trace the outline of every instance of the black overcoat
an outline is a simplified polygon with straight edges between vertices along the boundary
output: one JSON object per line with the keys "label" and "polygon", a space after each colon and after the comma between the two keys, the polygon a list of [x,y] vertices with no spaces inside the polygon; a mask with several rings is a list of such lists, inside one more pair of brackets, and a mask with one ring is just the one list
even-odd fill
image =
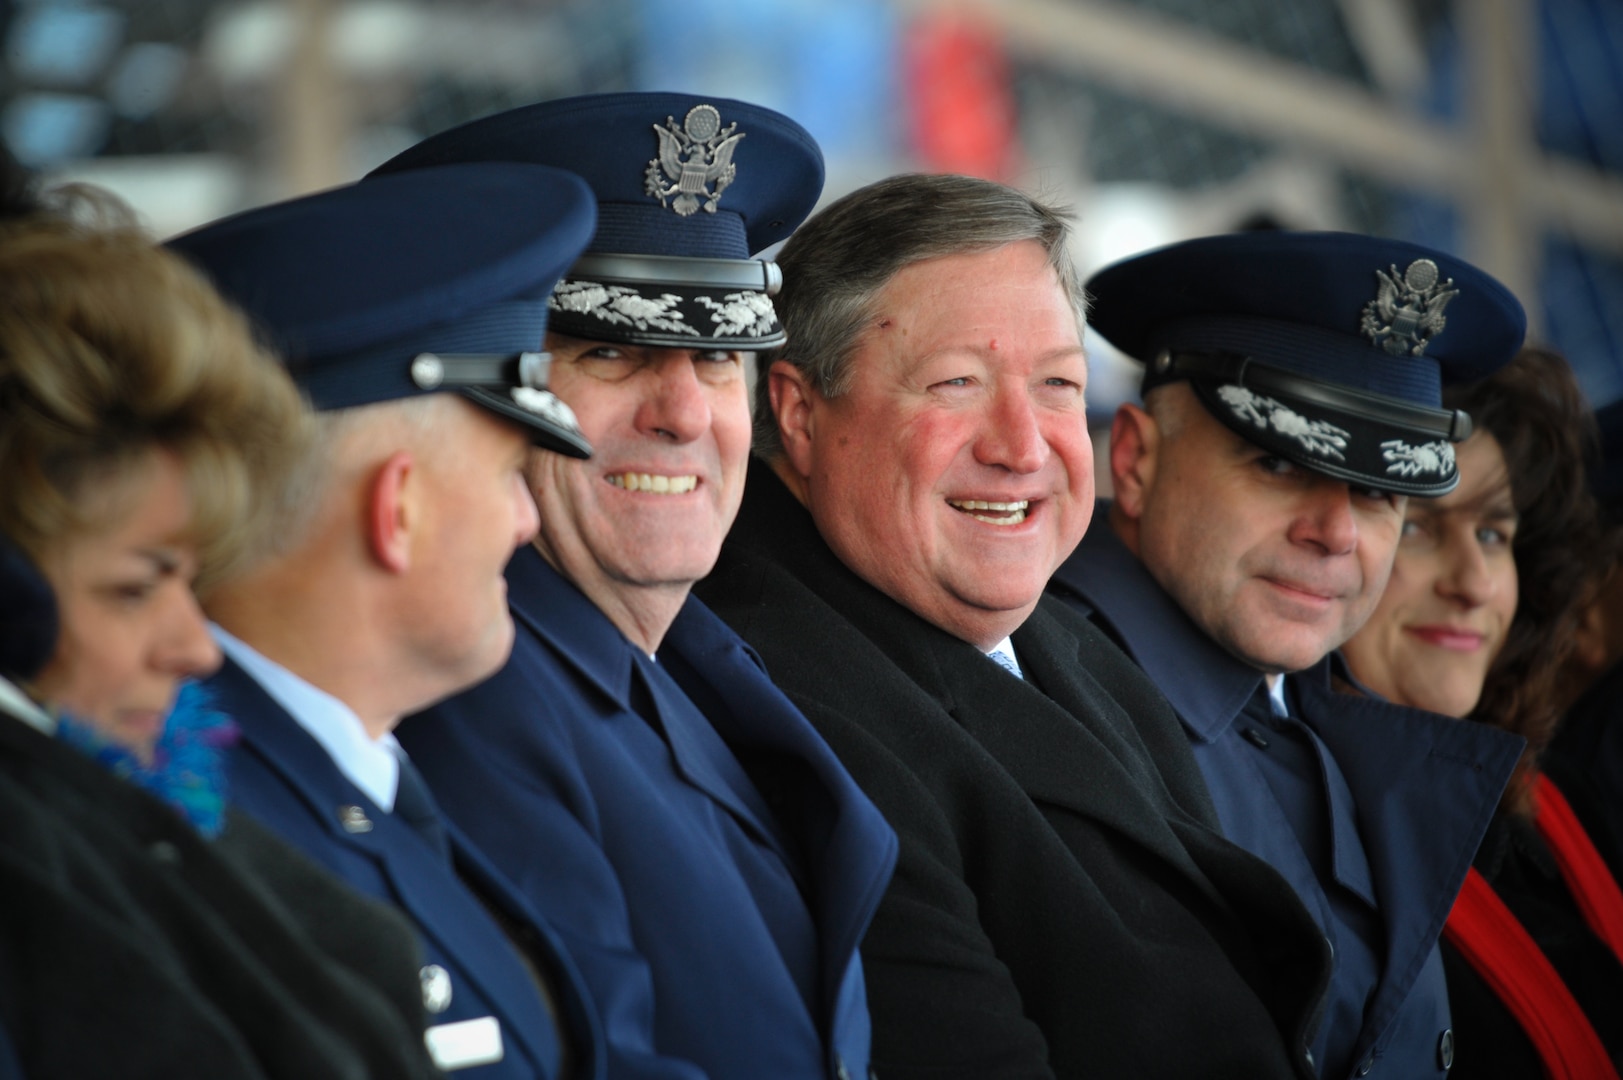
{"label": "black overcoat", "polygon": [[0,710],[0,1022],[29,1080],[89,1077],[324,1080],[401,1079],[436,1076],[422,1045],[423,1017],[415,935],[399,917],[352,892],[254,822],[231,814],[221,839],[209,843],[170,808],[77,751]]}
{"label": "black overcoat", "polygon": [[743,507],[715,571],[695,592],[760,652],[774,678],[818,728],[900,835],[898,870],[863,946],[874,1029],[874,1065],[883,1080],[1007,1077],[1242,1078],[1312,1077],[1305,1050],[1329,968],[1328,952],[1307,911],[1277,872],[1220,836],[1214,812],[1176,717],[1138,668],[1088,623],[1046,598],[1013,638],[1027,681],[1016,680],[972,646],[930,625],[850,573],[822,541],[810,516],[764,464],[753,462]]}

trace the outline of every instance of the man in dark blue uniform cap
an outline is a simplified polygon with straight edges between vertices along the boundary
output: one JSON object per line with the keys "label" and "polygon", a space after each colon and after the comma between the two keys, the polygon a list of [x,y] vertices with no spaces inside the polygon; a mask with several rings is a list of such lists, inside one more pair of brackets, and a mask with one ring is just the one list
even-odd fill
{"label": "man in dark blue uniform cap", "polygon": [[577,972],[550,929],[456,827],[439,816],[421,779],[390,733],[400,717],[488,676],[506,659],[513,635],[501,572],[513,550],[534,534],[537,517],[520,472],[531,443],[578,457],[590,452],[568,412],[546,389],[547,356],[538,352],[551,287],[585,245],[595,221],[590,191],[574,176],[533,165],[454,166],[331,191],[237,215],[170,241],[259,323],[322,416],[304,487],[280,515],[285,528],[265,564],[210,598],[226,665],[205,684],[244,734],[227,762],[233,800],[357,888],[400,908],[420,930],[427,962],[421,972],[430,1048],[442,1068],[491,1079],[605,1075],[601,1035]]}
{"label": "man in dark blue uniform cap", "polygon": [[799,711],[769,681],[757,657],[688,591],[712,567],[741,500],[751,430],[744,367],[748,354],[784,340],[772,303],[777,268],[748,256],[785,237],[810,211],[822,187],[822,155],[803,128],[777,113],[737,101],[673,93],[627,93],[548,102],[492,116],[431,138],[382,167],[380,183],[396,171],[470,160],[533,161],[572,169],[588,180],[600,204],[597,234],[551,298],[552,388],[576,413],[596,452],[589,463],[542,451],[532,455],[527,477],[541,512],[540,535],[508,567],[509,600],[520,629],[510,664],[492,680],[403,724],[401,733],[442,803],[543,913],[568,932],[602,1015],[615,1074],[743,1080],[862,1076],[868,1072],[869,1020],[858,947],[892,869],[897,844],[890,829]]}
{"label": "man in dark blue uniform cap", "polygon": [[1274,864],[1303,898],[1330,942],[1335,968],[1310,1048],[1321,1077],[1443,1075],[1453,1055],[1438,936],[1522,740],[1356,694],[1333,652],[1364,622],[1384,589],[1402,527],[1405,499],[1446,494],[1457,482],[1453,444],[1470,434],[1470,417],[1440,408],[1440,385],[1484,376],[1514,356],[1526,326],[1521,306],[1500,284],[1459,259],[1413,245],[1348,234],[1259,232],[1199,239],[1144,254],[1099,271],[1087,284],[1097,303],[1090,321],[1109,341],[1146,364],[1143,406],[1123,404],[1114,419],[1109,456],[1115,492],[1106,527],[1093,527],[1049,587],[1112,635],[1170,698],[1182,721],[1228,837]]}

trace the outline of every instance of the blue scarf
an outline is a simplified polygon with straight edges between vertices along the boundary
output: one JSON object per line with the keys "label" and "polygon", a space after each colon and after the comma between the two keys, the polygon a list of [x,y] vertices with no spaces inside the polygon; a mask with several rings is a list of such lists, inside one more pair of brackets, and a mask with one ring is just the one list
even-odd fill
{"label": "blue scarf", "polygon": [[211,839],[221,832],[227,802],[223,752],[237,741],[239,732],[232,719],[214,709],[211,696],[199,684],[187,682],[182,687],[149,763],[143,763],[129,748],[108,738],[87,722],[65,714],[60,716],[57,737],[81,750],[119,776],[143,788],[175,809],[201,833]]}

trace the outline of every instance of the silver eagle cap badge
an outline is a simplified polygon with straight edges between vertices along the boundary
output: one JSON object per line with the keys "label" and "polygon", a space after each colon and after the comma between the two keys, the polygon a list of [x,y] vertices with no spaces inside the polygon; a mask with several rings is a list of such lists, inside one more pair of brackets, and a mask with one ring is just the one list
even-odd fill
{"label": "silver eagle cap badge", "polygon": [[714,213],[722,193],[734,180],[737,172],[731,158],[745,133],[736,133],[737,122],[723,128],[719,111],[708,103],[690,109],[680,127],[668,115],[665,127],[656,123],[653,127],[659,138],[659,156],[650,160],[645,175],[645,192],[682,216],[690,216],[702,207],[707,212]]}
{"label": "silver eagle cap badge", "polygon": [[1417,259],[1400,275],[1394,263],[1387,272],[1377,269],[1378,287],[1377,297],[1364,306],[1360,330],[1388,354],[1396,356],[1421,356],[1432,338],[1443,330],[1446,324],[1443,311],[1448,302],[1459,293],[1451,279],[1441,280],[1438,265],[1430,259]]}

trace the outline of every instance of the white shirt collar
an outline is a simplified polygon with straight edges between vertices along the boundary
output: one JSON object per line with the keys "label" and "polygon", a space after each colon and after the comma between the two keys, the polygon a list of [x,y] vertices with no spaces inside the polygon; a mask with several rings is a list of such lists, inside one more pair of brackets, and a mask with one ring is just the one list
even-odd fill
{"label": "white shirt collar", "polygon": [[1286,677],[1282,674],[1266,678],[1272,711],[1275,716],[1286,717],[1290,716],[1285,693]]}
{"label": "white shirt collar", "polygon": [[393,735],[387,733],[377,740],[370,737],[358,716],[343,702],[266,657],[216,624],[210,624],[210,630],[222,651],[240,666],[324,748],[340,771],[384,812],[392,812],[399,778],[399,747]]}
{"label": "white shirt collar", "polygon": [[4,677],[0,677],[0,712],[10,715],[36,728],[47,735],[54,735],[57,727],[55,719],[27,696],[21,689]]}
{"label": "white shirt collar", "polygon": [[1015,654],[1011,636],[1006,636],[987,653],[995,662],[999,662],[998,657],[1000,653],[1008,662],[1002,666],[1011,668],[1012,672],[1023,679],[1023,670]]}

